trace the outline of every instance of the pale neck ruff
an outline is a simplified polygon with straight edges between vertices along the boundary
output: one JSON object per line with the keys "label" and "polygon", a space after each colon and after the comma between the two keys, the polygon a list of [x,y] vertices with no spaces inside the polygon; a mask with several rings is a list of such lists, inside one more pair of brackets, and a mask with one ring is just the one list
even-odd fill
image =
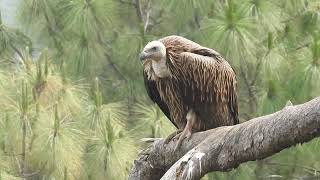
{"label": "pale neck ruff", "polygon": [[172,76],[171,75],[171,73],[167,66],[165,56],[163,59],[162,57],[160,61],[156,61],[152,60],[152,67],[155,74],[158,78],[163,78]]}

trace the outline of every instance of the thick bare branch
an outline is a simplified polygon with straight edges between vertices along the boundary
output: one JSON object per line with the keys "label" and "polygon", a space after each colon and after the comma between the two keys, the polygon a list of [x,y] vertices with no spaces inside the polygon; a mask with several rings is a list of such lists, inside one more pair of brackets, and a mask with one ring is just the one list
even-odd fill
{"label": "thick bare branch", "polygon": [[193,134],[190,140],[183,143],[178,151],[173,152],[175,142],[169,142],[166,146],[163,140],[158,140],[141,153],[135,162],[129,176],[129,180],[142,179],[199,179],[209,172],[216,171],[227,171],[233,168],[244,162],[265,158],[296,144],[306,142],[320,135],[320,97],[303,104],[294,106],[288,106],[281,110],[275,113],[253,119],[244,123],[233,126],[222,127],[206,131]]}

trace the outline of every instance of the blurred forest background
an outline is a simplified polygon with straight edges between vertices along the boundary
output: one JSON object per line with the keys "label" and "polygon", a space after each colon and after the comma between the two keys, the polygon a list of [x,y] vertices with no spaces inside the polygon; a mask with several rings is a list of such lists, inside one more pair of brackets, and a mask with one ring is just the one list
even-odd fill
{"label": "blurred forest background", "polygon": [[[218,51],[226,58],[236,71],[238,79],[239,107],[241,122],[282,109],[289,100],[294,104],[304,103],[320,94],[320,0],[162,0],[24,0],[17,3],[13,15],[3,14],[6,7],[2,2],[0,14],[16,21],[14,26],[0,17],[0,179],[84,179],[126,179],[129,170],[140,149],[147,146],[139,139],[147,137],[164,137],[175,130],[159,109],[147,97],[142,78],[142,67],[138,57],[139,52],[148,41],[172,34],[181,35]],[[204,179],[320,179],[320,139],[311,142],[285,150],[272,157],[261,161],[245,163],[230,172],[209,174]]]}

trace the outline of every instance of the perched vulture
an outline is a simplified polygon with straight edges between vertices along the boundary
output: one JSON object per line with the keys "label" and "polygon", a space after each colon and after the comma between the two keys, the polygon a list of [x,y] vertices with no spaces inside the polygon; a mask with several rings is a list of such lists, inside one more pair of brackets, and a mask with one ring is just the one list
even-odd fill
{"label": "perched vulture", "polygon": [[179,139],[176,148],[180,145],[182,140],[191,136],[192,132],[207,130],[221,126],[232,125],[239,123],[238,117],[238,113],[236,79],[235,73],[229,64],[220,54],[213,50],[202,46],[192,41],[180,36],[168,36],[161,39],[150,42],[146,45],[140,55],[140,59],[143,63],[143,73],[146,90],[151,100],[158,104],[158,105],[163,112],[178,129],[179,135]]}

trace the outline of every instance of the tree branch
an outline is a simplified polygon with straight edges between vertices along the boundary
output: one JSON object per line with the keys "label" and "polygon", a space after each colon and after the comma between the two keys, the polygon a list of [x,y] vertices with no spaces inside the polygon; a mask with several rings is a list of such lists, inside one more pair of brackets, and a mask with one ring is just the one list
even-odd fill
{"label": "tree branch", "polygon": [[149,1],[151,0],[147,1],[147,4],[145,10],[146,8],[146,12],[144,26],[144,32],[147,32],[147,30],[149,26],[149,22],[151,10],[150,4],[151,6],[151,1]]}
{"label": "tree branch", "polygon": [[158,179],[199,179],[206,174],[213,171],[226,171],[238,167],[241,163],[265,158],[291,146],[308,141],[320,135],[320,96],[304,104],[293,106],[288,106],[281,110],[275,113],[253,119],[238,125],[221,127],[203,132],[194,133],[189,141],[184,141],[178,151],[173,151],[176,141],[172,141],[165,145],[163,140],[159,140],[150,145],[147,149],[140,153],[138,158],[134,163],[133,167],[129,175],[129,180]]}
{"label": "tree branch", "polygon": [[148,0],[143,3],[138,0],[132,0],[132,2],[128,2],[123,0],[118,0],[118,2],[132,6],[135,10],[140,23],[143,23],[143,27],[144,33],[148,32],[149,31],[154,27],[157,25],[159,25],[162,21],[163,10],[161,9],[159,10],[159,14],[156,18],[151,16],[152,13],[151,0]]}

